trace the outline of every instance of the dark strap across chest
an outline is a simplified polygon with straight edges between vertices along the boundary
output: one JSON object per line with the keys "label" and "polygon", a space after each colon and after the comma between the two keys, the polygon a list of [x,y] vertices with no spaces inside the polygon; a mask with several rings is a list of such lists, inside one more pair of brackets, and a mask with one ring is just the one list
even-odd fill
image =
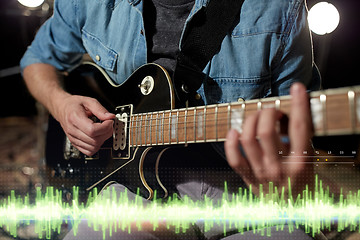
{"label": "dark strap across chest", "polygon": [[211,59],[220,49],[222,41],[234,26],[236,22],[240,17],[240,10],[244,0],[211,0],[206,8],[201,9],[193,18],[185,32],[181,46],[181,50],[178,55],[174,76],[175,88],[178,98],[183,102],[193,98],[194,95],[203,82],[205,76],[202,71]]}
{"label": "dark strap across chest", "polygon": [[203,82],[205,77],[202,71],[210,60],[220,49],[221,43],[224,38],[234,26],[234,24],[240,16],[240,10],[244,0],[211,0],[207,6],[201,9],[194,15],[186,29],[181,44],[181,50],[178,49],[180,39],[184,26],[186,20],[194,4],[195,0],[150,0],[144,2],[144,10],[145,26],[148,49],[148,62],[155,62],[165,67],[173,77],[176,94],[180,103],[184,103],[194,95]]}

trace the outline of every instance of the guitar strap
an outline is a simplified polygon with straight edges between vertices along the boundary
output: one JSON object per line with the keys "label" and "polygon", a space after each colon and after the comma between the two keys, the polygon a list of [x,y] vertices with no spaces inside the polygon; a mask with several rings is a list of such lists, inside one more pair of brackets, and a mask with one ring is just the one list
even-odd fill
{"label": "guitar strap", "polygon": [[192,100],[206,77],[206,76],[202,71],[211,59],[220,49],[221,44],[224,38],[234,26],[235,21],[240,17],[240,10],[244,0],[211,0],[206,8],[200,9],[198,13],[194,15],[185,31],[181,45],[181,49],[178,53],[177,57],[177,61],[173,77],[176,95],[182,104]]}

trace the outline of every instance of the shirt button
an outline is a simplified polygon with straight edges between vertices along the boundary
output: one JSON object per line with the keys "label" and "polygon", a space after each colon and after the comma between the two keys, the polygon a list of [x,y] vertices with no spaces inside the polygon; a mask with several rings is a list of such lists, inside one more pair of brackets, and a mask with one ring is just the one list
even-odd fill
{"label": "shirt button", "polygon": [[95,61],[100,61],[101,59],[102,58],[98,55],[96,55],[95,59],[97,60]]}

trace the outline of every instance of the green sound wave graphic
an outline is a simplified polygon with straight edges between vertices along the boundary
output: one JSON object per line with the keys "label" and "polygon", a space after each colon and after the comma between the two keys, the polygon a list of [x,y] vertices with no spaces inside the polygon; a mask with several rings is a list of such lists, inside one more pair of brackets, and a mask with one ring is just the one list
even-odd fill
{"label": "green sound wave graphic", "polygon": [[307,188],[294,199],[284,197],[284,188],[280,190],[270,182],[268,193],[262,192],[257,197],[246,189],[239,188],[238,193],[234,194],[229,198],[227,192],[227,186],[225,182],[225,192],[221,201],[215,202],[205,197],[204,201],[193,201],[186,196],[180,200],[175,195],[167,199],[165,203],[160,200],[155,200],[148,204],[144,205],[139,195],[132,200],[128,199],[126,191],[118,196],[107,191],[99,195],[96,189],[90,193],[86,204],[79,202],[78,187],[73,187],[73,199],[71,203],[63,203],[62,198],[62,192],[51,187],[47,188],[44,194],[38,188],[34,204],[29,202],[29,196],[23,197],[17,197],[14,191],[5,199],[0,202],[0,225],[16,238],[17,228],[22,224],[34,223],[36,233],[42,238],[51,239],[52,234],[60,232],[62,223],[70,223],[73,227],[76,236],[78,224],[85,219],[95,231],[102,231],[105,239],[105,233],[111,234],[117,229],[131,233],[131,226],[136,226],[139,231],[144,223],[151,223],[154,230],[158,228],[160,223],[164,223],[169,227],[175,227],[177,232],[185,231],[193,224],[203,222],[206,231],[210,230],[215,224],[223,224],[224,236],[229,228],[235,228],[240,232],[251,230],[255,232],[261,231],[266,235],[271,235],[267,228],[275,225],[278,230],[288,226],[290,232],[302,225],[306,232],[314,235],[322,230],[336,227],[339,232],[347,228],[354,232],[359,228],[360,212],[360,189],[356,192],[342,193],[335,199],[334,194],[330,193],[328,188],[324,187],[316,175],[315,190],[312,192]]}

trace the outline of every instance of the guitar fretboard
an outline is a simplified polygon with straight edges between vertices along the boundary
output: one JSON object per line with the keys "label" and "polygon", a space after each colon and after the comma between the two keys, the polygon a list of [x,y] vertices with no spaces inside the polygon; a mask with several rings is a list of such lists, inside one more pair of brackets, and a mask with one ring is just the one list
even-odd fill
{"label": "guitar fretboard", "polygon": [[[241,133],[244,120],[250,115],[257,111],[266,108],[275,108],[287,114],[290,112],[290,96],[276,97],[224,104],[220,104],[155,112],[135,114],[130,117],[129,133],[130,135],[130,146],[146,146],[197,143],[225,141],[227,132],[232,128],[236,129]],[[329,135],[360,134],[360,87],[354,87],[352,88],[343,88],[314,92],[310,94],[311,111],[312,115],[315,136]]]}

